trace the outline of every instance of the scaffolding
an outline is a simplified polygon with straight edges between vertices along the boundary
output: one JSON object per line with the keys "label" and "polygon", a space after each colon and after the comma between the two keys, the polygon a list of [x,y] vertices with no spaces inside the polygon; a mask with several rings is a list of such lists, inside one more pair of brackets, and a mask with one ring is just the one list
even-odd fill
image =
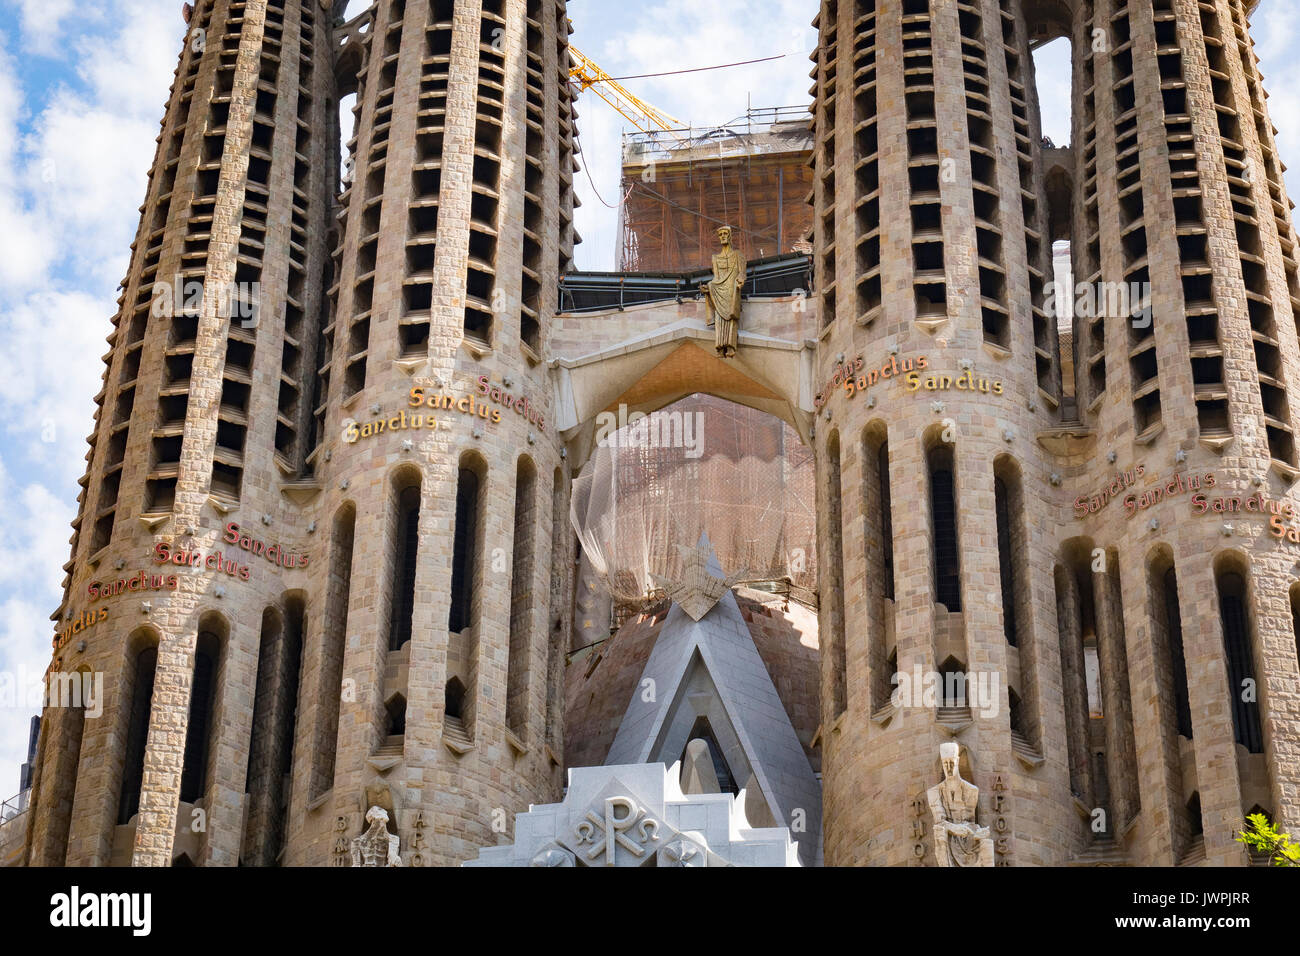
{"label": "scaffolding", "polygon": [[572,487],[571,519],[585,553],[618,606],[642,607],[662,598],[665,581],[681,581],[687,557],[705,533],[725,575],[737,575],[741,583],[813,605],[817,586],[814,458],[792,427],[768,413],[697,392],[603,437]]}
{"label": "scaffolding", "polygon": [[806,106],[750,109],[744,116],[716,128],[625,133],[623,138],[618,271],[682,273],[708,267],[717,246],[715,230],[724,224],[733,227],[733,242],[749,261],[796,252],[810,252],[813,215],[809,197],[813,187],[811,160],[813,143]]}

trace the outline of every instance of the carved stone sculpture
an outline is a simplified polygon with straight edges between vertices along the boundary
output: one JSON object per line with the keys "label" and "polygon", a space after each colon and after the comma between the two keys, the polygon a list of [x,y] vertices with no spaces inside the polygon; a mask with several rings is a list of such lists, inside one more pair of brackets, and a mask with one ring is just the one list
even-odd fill
{"label": "carved stone sculpture", "polygon": [[702,285],[701,290],[705,299],[709,324],[715,325],[715,340],[717,353],[724,358],[734,356],[738,343],[738,336],[742,305],[741,293],[746,277],[746,262],[739,252],[731,244],[731,227],[724,226],[716,230],[722,250],[712,256],[713,279]]}
{"label": "carved stone sculpture", "polygon": [[366,813],[366,820],[369,826],[365,832],[351,841],[351,866],[356,867],[368,867],[401,866],[402,862],[399,853],[399,837],[388,832],[387,828],[388,814],[382,807],[374,806]]}
{"label": "carved stone sculpture", "polygon": [[959,746],[952,741],[939,745],[944,778],[941,783],[927,790],[927,800],[933,816],[936,858],[939,866],[965,867],[994,866],[994,844],[987,827],[977,826],[976,819],[979,789],[961,777],[959,766]]}

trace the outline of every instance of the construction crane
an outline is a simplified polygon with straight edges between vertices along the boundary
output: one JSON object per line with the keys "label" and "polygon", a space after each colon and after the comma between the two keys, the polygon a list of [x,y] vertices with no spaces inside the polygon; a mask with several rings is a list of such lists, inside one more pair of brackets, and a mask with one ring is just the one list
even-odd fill
{"label": "construction crane", "polygon": [[603,69],[570,43],[569,50],[574,62],[569,71],[570,80],[578,86],[579,92],[590,89],[639,129],[646,133],[661,132],[672,133],[678,140],[685,139],[680,133],[685,123],[636,97],[608,75]]}

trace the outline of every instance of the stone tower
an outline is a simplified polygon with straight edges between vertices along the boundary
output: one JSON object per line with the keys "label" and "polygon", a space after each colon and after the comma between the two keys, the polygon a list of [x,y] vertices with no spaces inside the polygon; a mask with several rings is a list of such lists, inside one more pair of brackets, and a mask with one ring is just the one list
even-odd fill
{"label": "stone tower", "polygon": [[[987,0],[823,0],[815,71],[815,264],[822,309],[816,437],[819,483],[825,860],[829,865],[935,863],[923,792],[940,779],[938,744],[959,742],[963,775],[980,786],[980,820],[994,831],[998,864],[1028,865],[1107,860],[1159,865],[1246,862],[1233,836],[1244,814],[1260,808],[1293,831],[1300,826],[1300,687],[1295,402],[1300,366],[1295,238],[1242,0],[1076,0],[1068,5]],[[1073,142],[1058,149],[1041,139],[1031,50],[1064,35],[1073,45]],[[1071,242],[1076,387],[1062,388],[1050,255],[1057,240]],[[987,698],[953,693],[959,676],[989,689]],[[945,689],[925,698],[923,676],[934,672]]]}
{"label": "stone tower", "polygon": [[[27,854],[29,864],[329,864],[364,827],[368,807],[383,806],[408,858],[421,864],[455,864],[496,839],[518,810],[559,797],[561,635],[566,635],[572,535],[562,532],[569,489],[543,361],[559,276],[572,256],[574,114],[568,82],[568,23],[561,0],[381,0],[347,24],[328,0],[201,0],[186,12],[186,35],[112,335],[56,629],[54,673],[104,675],[103,715],[84,707],[48,707],[36,765]],[[339,151],[339,100],[355,92],[355,134]]]}

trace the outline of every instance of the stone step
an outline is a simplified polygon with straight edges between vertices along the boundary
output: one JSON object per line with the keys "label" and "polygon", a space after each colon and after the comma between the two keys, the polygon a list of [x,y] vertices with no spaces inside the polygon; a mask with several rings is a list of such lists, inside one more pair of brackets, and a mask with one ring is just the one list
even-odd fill
{"label": "stone step", "polygon": [[472,749],[473,744],[467,733],[462,719],[457,717],[444,716],[443,735],[444,741],[456,748]]}
{"label": "stone step", "polygon": [[1069,866],[1131,866],[1132,864],[1125,850],[1112,839],[1107,839],[1099,837],[1087,848],[1068,863]]}
{"label": "stone step", "polygon": [[1038,758],[1042,756],[1026,738],[1016,731],[1012,731],[1011,735],[1013,750],[1023,755]]}
{"label": "stone step", "polygon": [[1198,835],[1192,842],[1187,850],[1177,864],[1179,866],[1195,866],[1203,864],[1206,860],[1206,854],[1203,835]]}

